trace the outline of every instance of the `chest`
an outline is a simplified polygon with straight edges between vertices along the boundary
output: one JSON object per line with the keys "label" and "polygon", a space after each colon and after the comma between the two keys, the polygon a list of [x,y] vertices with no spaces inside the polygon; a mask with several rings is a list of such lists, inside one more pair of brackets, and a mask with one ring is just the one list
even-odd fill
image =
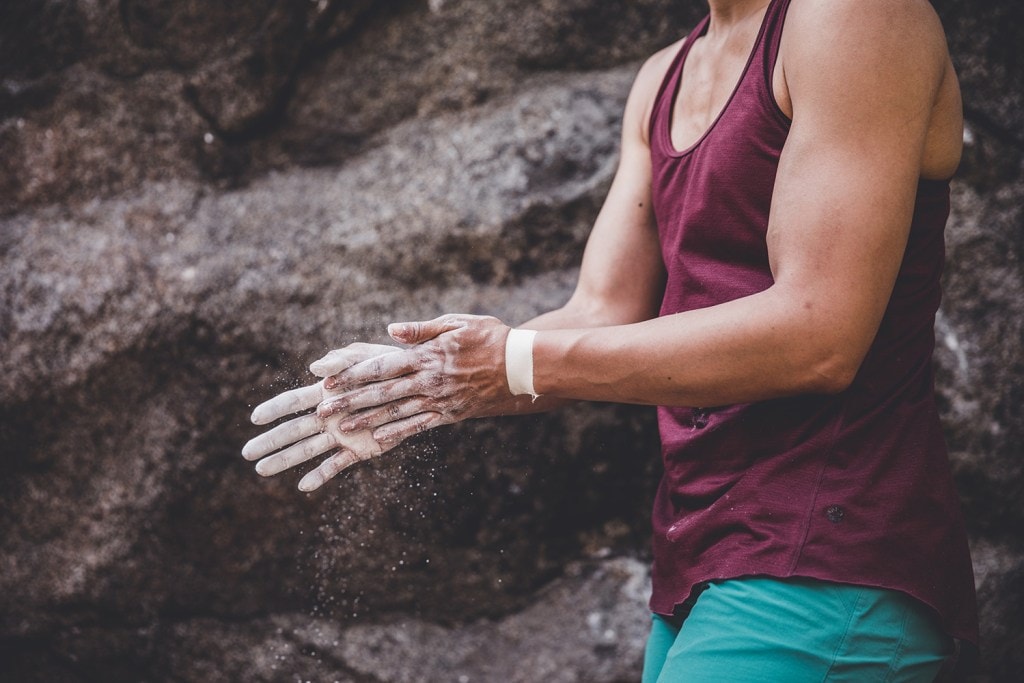
{"label": "chest", "polygon": [[730,52],[707,44],[704,39],[699,39],[693,46],[688,54],[672,108],[671,139],[676,150],[688,149],[701,138],[725,109],[743,73],[748,60],[748,55],[734,51]]}

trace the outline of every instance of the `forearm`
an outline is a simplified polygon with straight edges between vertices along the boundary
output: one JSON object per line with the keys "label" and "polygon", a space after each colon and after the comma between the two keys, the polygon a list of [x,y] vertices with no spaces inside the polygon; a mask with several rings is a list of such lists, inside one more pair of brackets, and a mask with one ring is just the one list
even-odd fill
{"label": "forearm", "polygon": [[[519,325],[519,329],[544,330],[584,329],[600,325],[601,321],[596,320],[571,303],[565,306],[539,315]],[[555,410],[576,401],[570,398],[561,398],[553,396],[542,396],[536,399],[529,396],[516,396],[508,406],[496,407],[494,411],[489,411],[480,417],[516,414],[530,414]]]}
{"label": "forearm", "polygon": [[840,348],[834,352],[829,346],[838,346],[835,335],[829,332],[828,313],[797,305],[782,292],[770,290],[721,305],[632,324],[588,329],[539,331],[534,343],[534,386],[539,394],[565,398],[661,405],[714,406],[753,401],[801,393],[823,393],[842,389],[849,376]]}
{"label": "forearm", "polygon": [[[635,322],[622,313],[616,315],[611,307],[585,303],[580,297],[575,297],[563,307],[544,313],[517,326],[522,329],[539,330],[578,330],[598,328],[607,328],[627,322]],[[505,414],[525,414],[543,412],[556,409],[574,401],[572,398],[564,398],[548,395],[533,400],[528,396],[517,397],[512,411],[502,410],[494,411],[492,415]]]}
{"label": "forearm", "polygon": [[557,330],[607,327],[638,322],[652,318],[657,315],[656,301],[652,301],[639,303],[630,301],[622,302],[613,302],[593,296],[582,295],[578,293],[562,307],[542,314],[518,325],[519,328],[537,330]]}

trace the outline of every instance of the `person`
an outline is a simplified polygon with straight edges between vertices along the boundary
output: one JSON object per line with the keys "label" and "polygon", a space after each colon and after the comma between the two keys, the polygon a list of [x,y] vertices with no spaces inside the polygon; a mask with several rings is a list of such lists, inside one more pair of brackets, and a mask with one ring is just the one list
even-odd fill
{"label": "person", "polygon": [[513,329],[493,317],[451,314],[429,321],[391,324],[389,332],[403,347],[356,344],[330,353],[310,367],[324,381],[270,400],[253,414],[257,424],[318,406],[250,442],[245,453],[268,475],[338,448],[302,482],[311,489],[353,463],[383,452],[420,431],[466,419],[547,410],[571,399],[657,405],[664,471],[653,510],[652,627],[644,662],[643,681],[930,681],[957,644],[978,639],[972,567],[935,404],[931,360],[951,177],[960,162],[963,120],[959,88],[938,18],[925,0],[710,0],[710,14],[684,39],[651,56],[639,71],[625,107],[619,167],[587,243],[576,289],[566,305]]}

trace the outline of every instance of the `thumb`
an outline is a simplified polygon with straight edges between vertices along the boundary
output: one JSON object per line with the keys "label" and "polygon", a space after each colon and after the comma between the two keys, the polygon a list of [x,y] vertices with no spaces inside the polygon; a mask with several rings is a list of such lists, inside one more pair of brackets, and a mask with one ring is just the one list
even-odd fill
{"label": "thumb", "polygon": [[343,348],[329,351],[326,355],[312,363],[309,367],[312,374],[319,377],[327,377],[338,374],[358,363],[373,357],[387,353],[399,351],[399,347],[361,343],[357,342]]}
{"label": "thumb", "polygon": [[312,374],[319,377],[326,377],[337,374],[345,370],[364,359],[362,354],[355,353],[348,349],[336,349],[330,351],[323,357],[313,362],[309,367]]}
{"label": "thumb", "polygon": [[443,316],[430,321],[420,322],[413,322],[393,323],[388,326],[388,334],[398,342],[408,344],[416,344],[431,340],[444,333],[464,326],[463,322],[452,316]]}

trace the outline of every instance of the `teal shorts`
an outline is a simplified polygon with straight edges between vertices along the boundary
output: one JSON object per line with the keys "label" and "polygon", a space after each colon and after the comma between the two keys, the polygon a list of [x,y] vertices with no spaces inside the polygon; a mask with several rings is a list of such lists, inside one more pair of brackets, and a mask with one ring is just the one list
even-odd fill
{"label": "teal shorts", "polygon": [[932,682],[952,650],[952,641],[937,626],[926,607],[900,592],[799,578],[785,579],[751,577],[707,583],[682,623],[655,614],[645,656],[642,683],[764,683],[768,682],[805,683],[846,682],[855,683]]}

